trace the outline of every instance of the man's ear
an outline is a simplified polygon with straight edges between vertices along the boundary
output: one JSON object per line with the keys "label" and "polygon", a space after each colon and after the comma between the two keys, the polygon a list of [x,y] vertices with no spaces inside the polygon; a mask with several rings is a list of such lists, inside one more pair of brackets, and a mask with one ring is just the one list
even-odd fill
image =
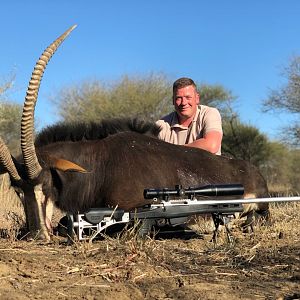
{"label": "man's ear", "polygon": [[197,91],[196,96],[196,104],[199,105],[200,103],[200,95]]}
{"label": "man's ear", "polygon": [[55,158],[52,157],[51,160],[51,167],[58,170],[65,172],[76,172],[83,173],[87,173],[89,172],[80,166],[68,160]]}

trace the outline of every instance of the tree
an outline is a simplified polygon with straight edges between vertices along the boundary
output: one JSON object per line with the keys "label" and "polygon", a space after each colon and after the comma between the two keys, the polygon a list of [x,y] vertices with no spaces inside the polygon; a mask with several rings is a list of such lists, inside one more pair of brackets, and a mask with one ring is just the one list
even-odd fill
{"label": "tree", "polygon": [[299,195],[300,193],[300,150],[298,149],[291,149],[290,151],[289,170],[289,174],[288,172],[289,178],[289,182],[292,190]]}
{"label": "tree", "polygon": [[2,80],[0,87],[0,98],[1,100],[5,100],[6,98],[6,94],[8,90],[12,89],[15,78],[15,75],[13,74],[12,73],[9,77]]}
{"label": "tree", "polygon": [[114,83],[108,84],[99,81],[85,82],[76,86],[61,89],[58,94],[56,104],[58,108],[58,112],[63,120],[72,121],[84,120],[87,121],[98,121],[102,119],[117,117],[137,117],[146,119],[155,120],[159,118],[170,110],[172,105],[171,98],[171,92],[169,88],[170,83],[163,74],[152,74],[140,78],[124,76]]}
{"label": "tree", "polygon": [[3,139],[10,150],[14,156],[20,152],[20,123],[22,112],[22,106],[7,100],[7,93],[13,86],[14,76],[11,76],[10,79],[4,81],[0,86],[0,135]]}
{"label": "tree", "polygon": [[296,149],[291,149],[287,146],[281,143],[277,142],[270,142],[269,145],[270,150],[270,154],[268,160],[264,164],[261,169],[262,173],[263,173],[266,180],[267,180],[270,192],[275,194],[280,193],[286,195],[289,193],[300,193],[300,150]]}
{"label": "tree", "polygon": [[20,143],[20,123],[22,112],[22,107],[18,104],[6,102],[0,102],[0,136],[1,136],[12,153],[12,154],[16,155],[19,151]]}
{"label": "tree", "polygon": [[270,155],[268,159],[261,168],[262,173],[267,181],[270,192],[274,193],[281,192],[287,192],[290,188],[290,180],[289,176],[290,170],[290,158],[289,151],[288,147],[278,142],[269,142],[270,151]]}
{"label": "tree", "polygon": [[200,96],[200,103],[206,105],[218,108],[221,114],[223,119],[227,119],[231,117],[234,113],[232,108],[233,104],[237,97],[233,95],[231,91],[227,89],[220,85],[211,85],[203,83],[200,84],[197,84]]}
{"label": "tree", "polygon": [[260,133],[258,129],[252,126],[241,123],[237,116],[233,115],[231,119],[226,120],[223,124],[223,130],[224,132],[222,144],[222,151],[223,155],[228,155],[235,158],[240,159],[246,160],[257,166],[261,168],[268,159],[270,154],[269,142],[266,136]]}
{"label": "tree", "polygon": [[[278,111],[283,111],[299,116],[295,122],[283,130],[285,130],[291,136],[293,144],[299,146],[300,144],[300,93],[300,56],[294,56],[290,61],[288,66],[283,69],[282,76],[287,80],[287,84],[276,90],[271,90],[268,99],[264,100],[263,107],[265,111],[273,110]],[[284,135],[287,136],[287,134]]]}
{"label": "tree", "polygon": [[[98,121],[102,119],[116,117],[137,117],[154,121],[173,110],[172,99],[172,82],[167,76],[161,73],[156,74],[152,73],[151,74],[138,77],[130,77],[126,75],[119,80],[112,83],[106,83],[98,81],[93,81],[81,83],[75,86],[62,88],[57,95],[54,102],[58,109],[58,113],[63,120],[70,121],[82,120],[89,121]],[[199,84],[200,95],[202,104],[217,106],[223,113],[225,109],[234,98],[231,93],[221,86],[217,85]]]}

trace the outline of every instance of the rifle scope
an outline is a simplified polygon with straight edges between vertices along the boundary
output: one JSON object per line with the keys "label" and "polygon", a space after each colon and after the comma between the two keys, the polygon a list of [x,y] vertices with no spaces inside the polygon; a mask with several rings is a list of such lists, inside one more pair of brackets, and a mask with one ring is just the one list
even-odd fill
{"label": "rifle scope", "polygon": [[241,184],[218,184],[216,185],[208,185],[197,187],[190,187],[184,190],[181,185],[176,185],[174,189],[162,188],[164,189],[144,189],[144,199],[151,199],[156,198],[165,199],[171,196],[178,197],[187,196],[190,198],[197,195],[202,196],[225,196],[244,195],[244,186]]}

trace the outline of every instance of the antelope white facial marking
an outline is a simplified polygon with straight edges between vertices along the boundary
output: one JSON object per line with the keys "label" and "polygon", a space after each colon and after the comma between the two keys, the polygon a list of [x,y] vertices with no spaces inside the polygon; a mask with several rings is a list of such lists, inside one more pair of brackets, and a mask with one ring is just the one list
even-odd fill
{"label": "antelope white facial marking", "polygon": [[37,209],[38,211],[34,213],[37,215],[39,224],[40,226],[40,231],[39,235],[47,240],[50,240],[50,237],[45,221],[46,216],[43,207],[45,203],[45,196],[42,190],[42,186],[40,183],[38,186],[37,184],[34,188],[35,199],[37,203]]}
{"label": "antelope white facial marking", "polygon": [[45,218],[46,226],[49,232],[52,232],[52,220],[54,204],[50,198],[47,199],[46,208],[46,216]]}

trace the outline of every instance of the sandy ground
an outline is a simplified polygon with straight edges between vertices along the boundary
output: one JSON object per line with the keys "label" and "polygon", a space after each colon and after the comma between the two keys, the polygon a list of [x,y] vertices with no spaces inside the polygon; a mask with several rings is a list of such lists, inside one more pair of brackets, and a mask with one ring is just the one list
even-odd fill
{"label": "sandy ground", "polygon": [[135,235],[126,234],[120,238],[108,239],[91,243],[81,241],[69,246],[64,243],[65,239],[56,237],[52,243],[43,243],[14,240],[10,238],[0,239],[0,299],[157,299],[300,299],[300,237],[286,234],[282,232],[276,233],[272,232],[268,234],[267,229],[259,236],[234,232],[235,244],[229,246],[222,232],[215,247],[210,241],[211,234],[200,234],[197,238],[187,239],[183,238],[157,240],[148,238],[144,240],[137,239]]}

